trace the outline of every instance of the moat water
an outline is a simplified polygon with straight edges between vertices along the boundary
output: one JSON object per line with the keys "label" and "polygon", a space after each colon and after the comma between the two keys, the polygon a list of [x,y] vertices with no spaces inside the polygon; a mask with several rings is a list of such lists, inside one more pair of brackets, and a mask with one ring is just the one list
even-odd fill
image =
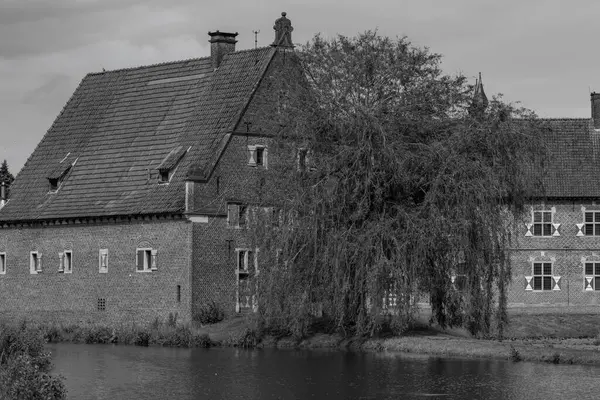
{"label": "moat water", "polygon": [[515,363],[507,361],[441,359],[436,357],[411,356],[383,353],[360,353],[336,351],[298,350],[192,349],[103,345],[51,344],[47,347],[53,353],[54,373],[65,376],[69,399],[338,399],[598,399],[600,391],[600,368],[585,366]]}

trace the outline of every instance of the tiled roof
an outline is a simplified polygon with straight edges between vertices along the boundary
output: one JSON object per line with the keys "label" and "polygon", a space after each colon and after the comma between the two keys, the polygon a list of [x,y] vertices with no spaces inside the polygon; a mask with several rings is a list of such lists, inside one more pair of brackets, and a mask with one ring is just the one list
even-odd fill
{"label": "tiled roof", "polygon": [[[185,178],[189,170],[210,171],[218,153],[224,146],[267,68],[275,52],[274,48],[261,48],[232,53],[224,57],[219,68],[213,72],[210,57],[87,75],[30,157],[12,185],[10,201],[0,210],[0,221],[26,220],[183,212],[185,200]],[[168,184],[159,184],[156,169],[178,146],[186,150],[191,147],[181,160]],[[49,178],[60,173],[77,159],[56,193],[49,193]]]}
{"label": "tiled roof", "polygon": [[544,119],[543,124],[544,128],[544,140],[548,147],[549,157],[547,168],[544,174],[544,181],[547,197],[600,198],[600,132],[593,129],[592,119]]}

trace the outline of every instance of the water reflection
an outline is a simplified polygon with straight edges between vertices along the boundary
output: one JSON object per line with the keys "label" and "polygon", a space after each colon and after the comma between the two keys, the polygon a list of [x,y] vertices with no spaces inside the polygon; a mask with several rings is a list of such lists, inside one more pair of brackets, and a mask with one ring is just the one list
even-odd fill
{"label": "water reflection", "polygon": [[141,348],[128,346],[55,344],[48,346],[54,355],[55,371],[65,376],[70,399],[81,399],[321,399],[507,399],[598,398],[594,395],[600,388],[596,377],[600,369],[593,367],[519,363],[479,360],[451,360],[427,357],[331,351],[204,349]]}

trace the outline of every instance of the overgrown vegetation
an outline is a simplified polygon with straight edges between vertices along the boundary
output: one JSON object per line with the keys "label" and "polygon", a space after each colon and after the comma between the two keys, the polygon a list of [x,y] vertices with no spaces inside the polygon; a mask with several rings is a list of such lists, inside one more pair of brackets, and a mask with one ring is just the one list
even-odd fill
{"label": "overgrown vegetation", "polygon": [[44,351],[44,338],[40,331],[28,328],[25,323],[18,327],[11,327],[4,325],[0,325],[0,399],[36,400],[40,399],[55,400],[66,398],[66,390],[62,378],[50,375],[51,363],[51,355]]}
{"label": "overgrown vegetation", "polygon": [[224,319],[224,312],[222,308],[215,301],[211,301],[201,306],[196,312],[194,319],[198,321],[203,324],[212,324],[220,322]]}
{"label": "overgrown vegetation", "polygon": [[434,320],[443,327],[464,326],[474,335],[487,336],[493,327],[501,334],[507,321],[506,290],[511,274],[508,249],[514,227],[531,195],[543,193],[539,174],[530,173],[542,168],[545,155],[537,119],[532,112],[504,102],[497,96],[488,105],[472,102],[473,88],[464,76],[445,76],[440,69],[441,56],[412,45],[406,38],[392,39],[368,32],[352,38],[340,36],[330,41],[317,36],[287,61],[291,76],[299,65],[305,78],[299,88],[297,76],[282,79],[279,128],[273,147],[287,163],[274,163],[269,168],[271,187],[258,189],[261,206],[280,205],[271,216],[257,212],[253,235],[261,251],[260,274],[256,279],[261,325],[268,329],[287,332],[300,337],[306,334],[315,316],[330,320],[342,334],[374,335],[386,327],[400,333],[410,327],[418,310],[417,303],[422,296],[430,301]]}

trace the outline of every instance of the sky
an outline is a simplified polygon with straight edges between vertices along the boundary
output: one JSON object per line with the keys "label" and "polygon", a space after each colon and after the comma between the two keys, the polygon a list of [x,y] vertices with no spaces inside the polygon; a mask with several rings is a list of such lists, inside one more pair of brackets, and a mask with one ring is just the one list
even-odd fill
{"label": "sky", "polygon": [[488,97],[502,92],[505,101],[516,102],[535,111],[541,117],[566,118],[586,118],[590,116],[590,91],[600,91],[600,54],[596,42],[600,28],[596,16],[600,14],[600,2],[593,0],[568,1],[564,0],[359,0],[230,0],[226,1],[202,0],[0,0],[0,160],[6,159],[11,171],[16,175],[57,116],[84,76],[88,73],[184,59],[210,56],[208,31],[239,32],[236,49],[254,48],[254,31],[258,31],[258,46],[268,46],[274,39],[273,23],[284,10],[294,26],[293,42],[305,43],[318,33],[330,38],[338,34],[353,36],[364,31],[377,29],[381,35],[393,37],[407,36],[412,43],[443,55],[442,69],[449,75],[463,74],[473,82],[480,71]]}

